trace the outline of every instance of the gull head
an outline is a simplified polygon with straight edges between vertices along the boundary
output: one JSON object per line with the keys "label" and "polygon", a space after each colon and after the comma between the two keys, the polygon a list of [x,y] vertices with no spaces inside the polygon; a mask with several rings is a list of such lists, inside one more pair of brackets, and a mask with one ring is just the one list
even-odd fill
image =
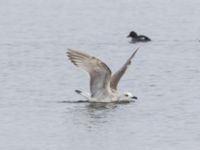
{"label": "gull head", "polygon": [[121,95],[121,99],[126,100],[130,101],[128,100],[132,101],[131,100],[139,99],[135,96],[133,96],[133,94],[129,92],[124,92],[122,96]]}

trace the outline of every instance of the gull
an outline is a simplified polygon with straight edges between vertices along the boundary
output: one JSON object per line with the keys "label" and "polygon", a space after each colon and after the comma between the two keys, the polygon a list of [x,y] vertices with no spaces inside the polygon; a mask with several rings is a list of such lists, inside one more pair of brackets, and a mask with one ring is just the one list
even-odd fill
{"label": "gull", "polygon": [[68,48],[67,55],[68,57],[71,62],[76,66],[85,71],[89,73],[90,79],[90,93],[84,92],[79,90],[75,90],[75,92],[79,94],[85,98],[90,102],[126,102],[135,101],[133,100],[138,98],[137,97],[132,95],[130,92],[125,92],[121,94],[118,90],[118,84],[121,78],[124,74],[131,63],[131,60],[135,55],[138,50],[137,48],[125,63],[117,72],[112,75],[112,73],[110,69],[104,62],[99,59],[95,57],[77,50],[69,49]]}

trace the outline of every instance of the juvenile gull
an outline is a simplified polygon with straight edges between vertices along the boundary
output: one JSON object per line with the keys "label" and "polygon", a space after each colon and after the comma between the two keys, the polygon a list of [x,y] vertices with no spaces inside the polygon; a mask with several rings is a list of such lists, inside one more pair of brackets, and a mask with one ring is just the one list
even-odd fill
{"label": "juvenile gull", "polygon": [[120,93],[117,88],[119,82],[121,78],[126,71],[128,67],[131,63],[131,60],[135,55],[138,50],[137,48],[126,62],[116,73],[112,75],[112,73],[109,67],[103,62],[99,59],[97,58],[82,52],[76,50],[68,49],[67,55],[70,60],[73,64],[89,73],[90,79],[90,94],[79,90],[75,90],[75,92],[81,95],[86,98],[89,102],[119,102],[124,101],[128,102],[131,101],[135,101],[133,100],[138,98],[134,96],[129,92],[128,92],[121,94]]}

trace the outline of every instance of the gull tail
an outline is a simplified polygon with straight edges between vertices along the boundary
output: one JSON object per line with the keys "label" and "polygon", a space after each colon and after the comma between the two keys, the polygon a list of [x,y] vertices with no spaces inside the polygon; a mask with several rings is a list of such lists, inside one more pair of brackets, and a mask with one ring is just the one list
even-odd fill
{"label": "gull tail", "polygon": [[90,100],[90,94],[89,93],[78,90],[75,90],[76,93],[82,96],[88,100]]}

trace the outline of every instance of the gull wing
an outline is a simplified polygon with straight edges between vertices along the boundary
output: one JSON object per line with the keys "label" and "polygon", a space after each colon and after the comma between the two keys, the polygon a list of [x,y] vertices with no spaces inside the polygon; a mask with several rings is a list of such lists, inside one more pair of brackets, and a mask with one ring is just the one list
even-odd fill
{"label": "gull wing", "polygon": [[131,63],[131,60],[135,55],[139,48],[137,48],[134,52],[122,67],[111,77],[111,84],[110,85],[112,89],[117,90],[117,87],[119,82],[121,78],[124,74],[126,71],[128,67]]}
{"label": "gull wing", "polygon": [[110,90],[111,71],[107,65],[97,58],[76,50],[68,49],[67,55],[73,64],[89,73],[90,77],[90,85],[91,97],[96,97],[108,95]]}

